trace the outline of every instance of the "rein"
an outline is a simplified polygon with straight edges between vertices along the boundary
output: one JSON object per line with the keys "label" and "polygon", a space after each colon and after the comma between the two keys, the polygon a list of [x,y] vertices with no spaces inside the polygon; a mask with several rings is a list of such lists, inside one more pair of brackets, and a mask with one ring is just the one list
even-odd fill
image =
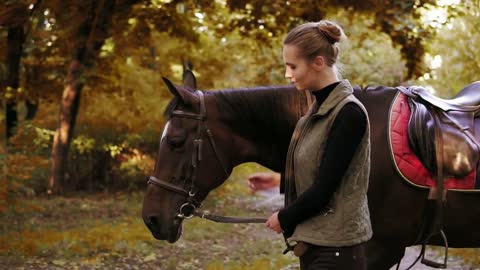
{"label": "rein", "polygon": [[207,117],[204,96],[203,92],[196,90],[200,99],[200,113],[198,114],[186,112],[179,110],[174,110],[171,115],[171,116],[196,120],[199,122],[197,128],[196,137],[194,140],[194,149],[191,155],[191,161],[190,168],[184,182],[184,186],[189,186],[188,191],[184,188],[166,181],[161,180],[154,176],[150,176],[146,184],[152,184],[160,187],[170,192],[186,197],[186,202],[181,205],[176,216],[177,221],[181,221],[184,219],[188,219],[194,216],[210,220],[215,222],[226,223],[264,223],[268,220],[265,218],[249,218],[214,215],[198,210],[201,206],[201,202],[196,199],[195,179],[198,166],[202,160],[202,156],[203,142],[202,137],[205,132],[208,136],[209,142],[224,172],[225,177],[228,177],[228,171],[225,165],[219,150],[217,148],[212,133],[206,123]]}

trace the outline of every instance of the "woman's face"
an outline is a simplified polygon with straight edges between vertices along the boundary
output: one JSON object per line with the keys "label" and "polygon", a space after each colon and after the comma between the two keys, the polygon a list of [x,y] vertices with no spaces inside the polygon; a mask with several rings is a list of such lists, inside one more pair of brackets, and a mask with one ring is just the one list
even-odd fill
{"label": "woman's face", "polygon": [[315,85],[317,85],[318,75],[315,71],[312,66],[312,62],[305,58],[300,54],[299,50],[296,46],[292,45],[284,45],[283,50],[283,57],[286,69],[285,76],[290,82],[294,84],[297,90],[301,91],[310,90],[316,90]]}

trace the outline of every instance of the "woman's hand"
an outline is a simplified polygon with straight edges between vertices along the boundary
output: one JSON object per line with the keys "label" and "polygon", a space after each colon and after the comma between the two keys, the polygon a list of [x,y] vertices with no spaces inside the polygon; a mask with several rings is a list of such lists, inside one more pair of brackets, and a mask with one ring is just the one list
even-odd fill
{"label": "woman's hand", "polygon": [[273,213],[268,219],[265,224],[267,228],[268,228],[276,232],[277,233],[282,233],[283,231],[281,228],[278,218],[278,211],[274,213]]}
{"label": "woman's hand", "polygon": [[264,190],[279,186],[280,184],[280,177],[281,177],[279,173],[271,173],[259,172],[261,173],[256,173],[252,174],[248,177],[250,192],[254,193],[257,191]]}

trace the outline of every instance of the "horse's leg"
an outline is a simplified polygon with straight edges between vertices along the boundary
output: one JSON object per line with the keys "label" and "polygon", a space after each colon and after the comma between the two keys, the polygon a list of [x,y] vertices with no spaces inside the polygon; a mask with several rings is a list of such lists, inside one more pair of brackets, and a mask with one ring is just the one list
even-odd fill
{"label": "horse's leg", "polygon": [[386,270],[390,269],[400,261],[403,257],[405,253],[405,246],[400,245],[395,243],[382,242],[371,239],[367,244],[367,261],[368,265],[367,269],[372,270]]}

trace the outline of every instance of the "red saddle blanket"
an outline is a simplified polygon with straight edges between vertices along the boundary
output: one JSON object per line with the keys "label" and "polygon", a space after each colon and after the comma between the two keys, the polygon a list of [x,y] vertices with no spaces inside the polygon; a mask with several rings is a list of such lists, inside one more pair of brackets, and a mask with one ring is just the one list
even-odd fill
{"label": "red saddle blanket", "polygon": [[[396,169],[404,179],[411,184],[421,187],[427,187],[436,186],[436,180],[428,170],[424,166],[411,149],[408,142],[408,135],[407,131],[410,114],[410,110],[408,105],[407,98],[403,93],[399,92],[392,104],[390,115],[390,120],[389,141]],[[444,185],[446,189],[468,190],[472,191],[475,187],[476,170],[472,170],[470,174],[465,177],[460,179],[454,178],[449,178],[445,180]]]}

